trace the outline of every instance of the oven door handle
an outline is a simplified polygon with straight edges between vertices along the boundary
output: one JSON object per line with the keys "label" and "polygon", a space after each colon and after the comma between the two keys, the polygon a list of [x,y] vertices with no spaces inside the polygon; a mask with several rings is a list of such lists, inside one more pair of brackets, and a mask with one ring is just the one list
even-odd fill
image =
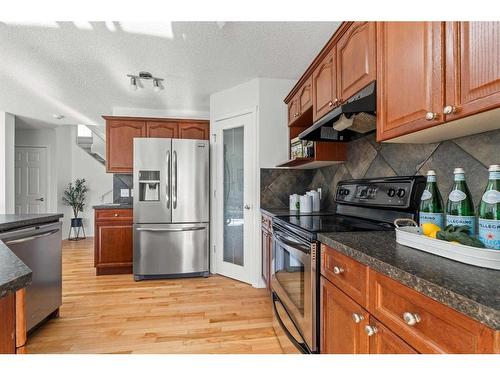
{"label": "oven door handle", "polygon": [[[282,320],[277,310],[276,304],[278,301],[281,305],[281,302],[273,292],[272,298],[273,300],[273,307],[274,313],[280,326],[294,346],[298,349],[304,354],[311,354],[309,350],[305,344],[298,341],[297,340],[288,330]],[[294,322],[292,320],[292,323],[298,331],[297,327],[296,327]]]}
{"label": "oven door handle", "polygon": [[302,243],[292,241],[288,240],[284,237],[278,233],[274,233],[274,234],[278,241],[287,246],[288,248],[297,249],[304,253],[309,254],[310,250],[310,248],[304,244]]}

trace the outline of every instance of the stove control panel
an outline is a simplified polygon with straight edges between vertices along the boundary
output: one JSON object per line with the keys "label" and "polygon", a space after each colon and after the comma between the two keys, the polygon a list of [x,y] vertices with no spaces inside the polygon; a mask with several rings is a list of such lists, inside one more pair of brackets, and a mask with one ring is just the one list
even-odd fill
{"label": "stove control panel", "polygon": [[406,177],[408,178],[399,177],[395,177],[376,179],[352,180],[342,181],[337,185],[336,200],[339,203],[367,206],[381,206],[391,208],[406,208],[419,204],[415,201],[421,197],[417,194],[420,194],[426,179],[421,176]]}

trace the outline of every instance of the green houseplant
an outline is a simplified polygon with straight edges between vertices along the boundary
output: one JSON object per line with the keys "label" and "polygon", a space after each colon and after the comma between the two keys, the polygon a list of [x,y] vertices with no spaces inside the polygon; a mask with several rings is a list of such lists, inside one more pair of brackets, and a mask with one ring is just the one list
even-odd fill
{"label": "green houseplant", "polygon": [[[72,240],[76,240],[80,239],[79,235],[80,231],[80,228],[82,228],[84,237],[85,239],[85,232],[82,219],[78,217],[79,213],[83,212],[86,202],[86,194],[88,190],[85,179],[77,179],[73,182],[70,182],[65,190],[64,189],[62,200],[63,204],[72,208],[74,217],[71,220],[71,224],[68,239]],[[71,238],[71,229],[73,229],[74,234],[75,234],[74,238]]]}

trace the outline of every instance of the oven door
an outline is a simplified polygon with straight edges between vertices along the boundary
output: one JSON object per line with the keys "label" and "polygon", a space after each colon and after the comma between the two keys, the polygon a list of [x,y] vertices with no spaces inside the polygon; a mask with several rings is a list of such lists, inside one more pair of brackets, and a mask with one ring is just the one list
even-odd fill
{"label": "oven door", "polygon": [[[271,286],[279,301],[302,337],[310,351],[314,352],[317,348],[316,341],[316,284],[315,279],[316,275],[315,262],[310,259],[316,259],[315,250],[315,245],[304,240],[281,228],[273,227],[273,252]],[[283,322],[283,314],[280,314]]]}

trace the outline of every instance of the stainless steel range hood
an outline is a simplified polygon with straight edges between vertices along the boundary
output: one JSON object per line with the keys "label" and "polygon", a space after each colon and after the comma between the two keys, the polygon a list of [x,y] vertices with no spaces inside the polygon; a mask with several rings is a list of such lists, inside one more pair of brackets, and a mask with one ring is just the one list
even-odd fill
{"label": "stainless steel range hood", "polygon": [[375,118],[376,108],[376,82],[374,81],[354,95],[341,105],[330,112],[320,119],[310,127],[300,133],[298,137],[303,140],[320,141],[328,141],[347,142],[363,136],[374,131],[376,124]]}

